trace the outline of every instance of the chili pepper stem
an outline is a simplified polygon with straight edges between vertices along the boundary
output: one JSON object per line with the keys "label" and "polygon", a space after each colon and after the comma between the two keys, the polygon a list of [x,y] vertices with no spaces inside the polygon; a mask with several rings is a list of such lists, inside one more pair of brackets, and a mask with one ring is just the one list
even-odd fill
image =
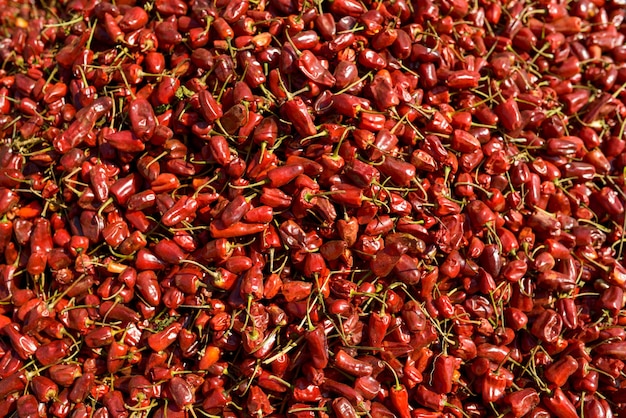
{"label": "chili pepper stem", "polygon": [[185,259],[181,260],[180,259],[180,263],[186,263],[194,265],[200,268],[208,274],[213,278],[215,279],[219,278],[219,273],[213,271],[208,269],[207,267],[193,260]]}
{"label": "chili pepper stem", "polygon": [[148,411],[158,405],[157,401],[153,400],[149,405],[142,407],[134,407],[124,403],[124,407],[129,410],[135,412]]}
{"label": "chili pepper stem", "polygon": [[234,189],[243,190],[256,187],[258,186],[262,186],[268,183],[270,181],[267,179],[265,179],[258,182],[249,184],[244,186],[229,185],[229,187]]}
{"label": "chili pepper stem", "polygon": [[293,349],[299,346],[300,342],[304,339],[304,336],[300,336],[295,341],[291,341],[276,354],[273,356],[267,359],[263,360],[263,364],[269,364],[281,357],[282,355],[286,354]]}
{"label": "chili pepper stem", "polygon": [[[249,321],[251,317],[250,310],[252,304],[253,298],[253,297],[250,293],[247,297],[247,302],[245,311],[246,313],[246,317],[244,322],[243,329],[247,328],[248,321]],[[255,326],[254,321],[252,321],[253,331],[255,331]]]}
{"label": "chili pepper stem", "polygon": [[204,416],[208,418],[220,418],[219,416],[213,415],[206,412],[201,409],[198,409],[198,413],[199,412]]}
{"label": "chili pepper stem", "polygon": [[324,130],[322,131],[317,133],[313,135],[305,137],[301,139],[300,140],[300,144],[304,144],[303,143],[312,139],[328,136],[328,131]]}
{"label": "chili pepper stem", "polygon": [[335,95],[343,94],[344,93],[350,90],[367,79],[372,79],[373,75],[372,71],[370,71],[357,80],[335,93]]}
{"label": "chili pepper stem", "polygon": [[284,33],[288,41],[294,50],[297,55],[300,56],[302,53],[295,45],[292,40],[288,30],[287,29]]}

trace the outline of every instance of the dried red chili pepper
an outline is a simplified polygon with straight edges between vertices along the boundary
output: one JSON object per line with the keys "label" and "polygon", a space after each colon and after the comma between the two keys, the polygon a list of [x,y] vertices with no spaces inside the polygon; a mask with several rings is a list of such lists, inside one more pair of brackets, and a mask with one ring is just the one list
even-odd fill
{"label": "dried red chili pepper", "polygon": [[323,328],[319,325],[313,329],[306,333],[306,338],[310,353],[311,353],[311,360],[314,367],[320,369],[324,369],[328,364],[329,359],[328,354],[328,344],[326,335]]}
{"label": "dried red chili pepper", "polygon": [[569,399],[567,397],[561,388],[556,387],[551,394],[543,399],[545,406],[553,413],[557,415],[565,418],[578,416],[576,409]]}

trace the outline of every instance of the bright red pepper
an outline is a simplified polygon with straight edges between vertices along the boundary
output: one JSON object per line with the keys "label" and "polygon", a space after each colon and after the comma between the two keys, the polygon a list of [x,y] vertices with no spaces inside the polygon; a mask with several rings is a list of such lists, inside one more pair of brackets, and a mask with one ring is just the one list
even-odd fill
{"label": "bright red pepper", "polygon": [[158,352],[165,350],[169,346],[175,341],[179,333],[183,326],[178,322],[174,322],[159,332],[151,335],[148,339],[148,344],[153,351]]}
{"label": "bright red pepper", "polygon": [[550,395],[543,398],[544,403],[547,408],[556,416],[560,418],[574,418],[578,416],[578,413],[575,407],[566,395],[561,388],[556,388]]}
{"label": "bright red pepper", "polygon": [[369,317],[369,326],[368,331],[369,341],[369,345],[373,347],[381,347],[387,333],[388,328],[391,323],[391,316],[383,311],[377,312],[372,312]]}
{"label": "bright red pepper", "polygon": [[409,402],[409,397],[407,389],[403,384],[399,384],[392,386],[389,390],[389,396],[392,404],[395,410],[398,414],[400,418],[410,418],[411,416]]}

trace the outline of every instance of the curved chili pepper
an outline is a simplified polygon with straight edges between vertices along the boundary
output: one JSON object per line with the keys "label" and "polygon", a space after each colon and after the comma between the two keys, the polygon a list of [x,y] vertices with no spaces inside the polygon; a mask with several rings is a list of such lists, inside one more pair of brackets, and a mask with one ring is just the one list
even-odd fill
{"label": "curved chili pepper", "polygon": [[355,404],[359,404],[363,401],[363,397],[352,387],[329,378],[325,378],[322,384],[322,388],[345,398],[351,402]]}
{"label": "curved chili pepper", "polygon": [[366,362],[358,360],[348,354],[343,350],[339,350],[336,354],[334,358],[334,364],[340,369],[354,376],[358,377],[371,375],[373,371],[373,367]]}
{"label": "curved chili pepper", "polygon": [[11,323],[2,328],[3,333],[9,337],[13,348],[21,359],[25,360],[29,358],[37,352],[39,345],[36,340],[29,336],[21,333],[19,325],[15,323]]}
{"label": "curved chili pepper", "polygon": [[210,223],[209,229],[210,233],[213,238],[232,238],[250,235],[262,232],[267,229],[267,224],[246,224],[241,222],[237,222],[225,228],[221,222],[214,221]]}
{"label": "curved chili pepper", "polygon": [[200,106],[200,110],[202,115],[207,122],[211,123],[215,121],[223,116],[222,106],[218,103],[210,92],[206,90],[202,90],[198,95]]}
{"label": "curved chili pepper", "polygon": [[323,67],[315,55],[309,50],[304,50],[301,54],[297,61],[298,67],[302,72],[306,76],[311,80],[319,84],[326,86],[331,87],[335,84],[336,80],[327,69]]}

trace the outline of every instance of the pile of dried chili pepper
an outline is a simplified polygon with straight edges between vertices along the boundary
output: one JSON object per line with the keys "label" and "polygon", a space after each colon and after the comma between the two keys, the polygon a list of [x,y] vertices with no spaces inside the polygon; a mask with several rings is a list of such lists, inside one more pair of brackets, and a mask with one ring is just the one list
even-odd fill
{"label": "pile of dried chili pepper", "polygon": [[0,1],[0,417],[236,417],[337,418],[609,417],[626,415],[626,274],[624,230],[626,226],[626,0],[50,0]]}

